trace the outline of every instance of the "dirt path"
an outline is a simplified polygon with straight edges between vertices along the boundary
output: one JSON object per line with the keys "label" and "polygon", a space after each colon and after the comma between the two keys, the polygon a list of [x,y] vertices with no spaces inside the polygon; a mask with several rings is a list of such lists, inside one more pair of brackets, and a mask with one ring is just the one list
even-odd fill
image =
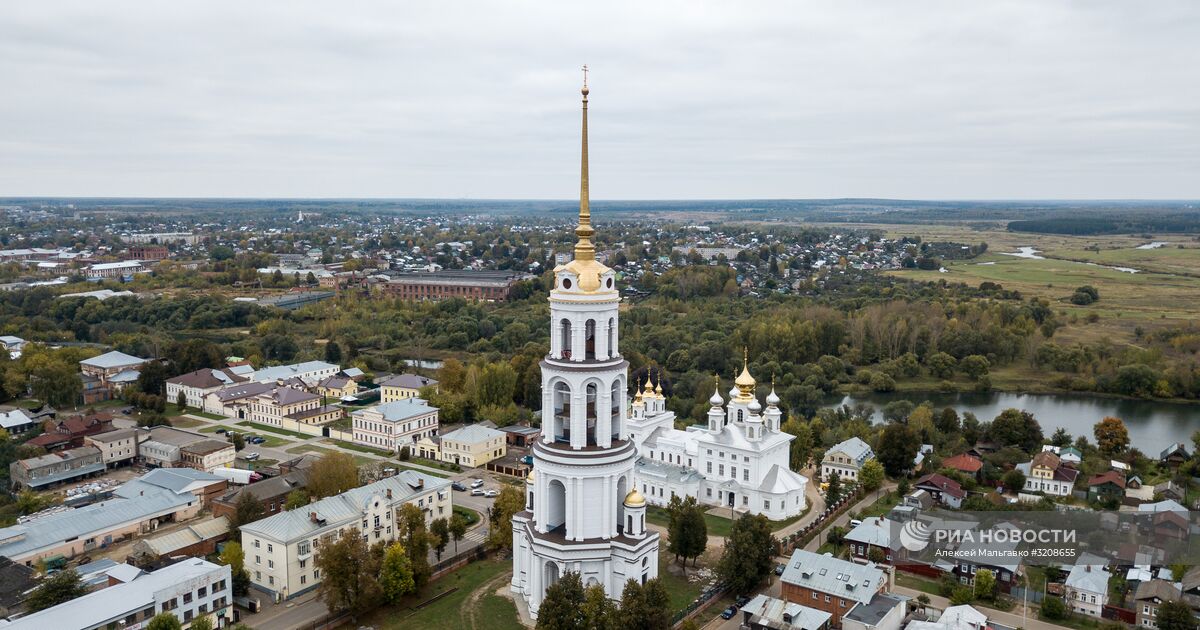
{"label": "dirt path", "polygon": [[475,589],[463,602],[462,611],[464,619],[464,628],[482,630],[487,627],[486,620],[477,620],[477,608],[482,598],[496,591],[501,584],[510,582],[513,574],[510,570],[486,582]]}

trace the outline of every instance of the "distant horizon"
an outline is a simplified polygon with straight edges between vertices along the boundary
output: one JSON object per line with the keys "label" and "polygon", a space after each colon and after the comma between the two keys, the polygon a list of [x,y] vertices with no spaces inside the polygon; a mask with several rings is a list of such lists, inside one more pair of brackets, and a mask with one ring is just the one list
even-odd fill
{"label": "distant horizon", "polygon": [[[1075,197],[1041,198],[891,197],[707,197],[683,198],[599,198],[592,196],[589,201],[593,204],[616,203],[719,202],[758,201],[781,202],[825,202],[848,201],[917,203],[921,202],[950,203],[1167,203],[1185,204],[1200,203],[1200,198],[1100,198]],[[398,197],[376,196],[353,197],[349,196],[160,196],[128,195],[62,196],[50,195],[0,195],[0,202],[17,202],[23,200],[63,201],[78,200],[98,200],[235,201],[406,201],[504,202],[511,203],[530,201],[539,202],[578,203],[578,199],[545,197],[447,197],[425,196]]]}

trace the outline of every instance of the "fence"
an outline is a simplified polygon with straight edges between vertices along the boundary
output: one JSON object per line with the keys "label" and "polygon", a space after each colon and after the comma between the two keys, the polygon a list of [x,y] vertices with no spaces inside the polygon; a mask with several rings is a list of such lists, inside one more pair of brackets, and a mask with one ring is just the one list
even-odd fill
{"label": "fence", "polygon": [[685,620],[694,616],[704,609],[707,605],[727,592],[729,588],[724,584],[719,582],[703,590],[698,598],[687,605],[688,606],[676,613],[672,620],[672,626],[676,626]]}
{"label": "fence", "polygon": [[1045,594],[1042,590],[1032,589],[1027,589],[1023,587],[1013,586],[1008,594],[1014,599],[1019,602],[1023,601],[1033,604],[1039,604],[1043,601]]}
{"label": "fence", "polygon": [[802,548],[810,542],[821,531],[826,520],[837,517],[862,498],[863,494],[860,488],[856,487],[852,493],[843,497],[831,507],[827,506],[825,511],[813,521],[796,532],[779,540],[778,555],[786,555],[798,548]]}

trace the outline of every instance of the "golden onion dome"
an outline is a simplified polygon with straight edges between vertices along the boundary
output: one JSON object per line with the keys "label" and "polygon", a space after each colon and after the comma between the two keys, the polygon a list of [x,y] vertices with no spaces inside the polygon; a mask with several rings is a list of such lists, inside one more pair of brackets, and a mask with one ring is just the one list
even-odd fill
{"label": "golden onion dome", "polygon": [[748,367],[748,358],[744,349],[744,362],[743,369],[740,374],[736,377],[734,383],[739,392],[742,397],[747,397],[752,395],[756,386],[756,381],[749,372]]}
{"label": "golden onion dome", "polygon": [[627,494],[624,500],[624,505],[627,507],[643,507],[646,505],[646,501],[643,495],[635,489]]}
{"label": "golden onion dome", "polygon": [[531,469],[531,470],[527,477],[526,478],[526,483],[530,483],[531,484],[535,482],[535,471]]}

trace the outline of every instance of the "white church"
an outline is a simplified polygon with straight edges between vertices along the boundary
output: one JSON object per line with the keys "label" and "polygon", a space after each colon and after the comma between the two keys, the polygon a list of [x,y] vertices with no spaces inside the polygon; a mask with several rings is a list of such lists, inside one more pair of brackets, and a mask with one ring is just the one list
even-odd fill
{"label": "white church", "polygon": [[728,403],[720,396],[718,380],[711,398],[707,424],[680,430],[675,428],[675,414],[666,408],[660,384],[652,389],[649,374],[644,388],[635,396],[628,422],[631,440],[636,444],[639,455],[635,477],[637,487],[651,504],[665,506],[673,495],[696,497],[700,504],[729,507],[737,513],[761,514],[775,521],[799,515],[805,508],[807,478],[789,468],[790,442],[795,437],[780,430],[782,414],[774,388],[767,396],[765,411],[755,395],[756,383],[744,361],[743,369],[728,394]]}
{"label": "white church", "polygon": [[629,363],[620,356],[618,314],[620,299],[613,271],[596,260],[588,197],[587,118],[587,85],[583,89],[583,128],[580,211],[574,260],[554,268],[555,285],[550,293],[551,351],[540,364],[542,380],[542,438],[533,446],[534,470],[526,481],[526,509],[512,517],[514,561],[511,591],[525,602],[535,617],[547,588],[568,572],[578,573],[585,586],[600,584],[612,599],[619,599],[626,582],[631,579],[643,583],[658,576],[659,535],[645,530],[647,502],[635,487],[634,478],[638,450],[628,437],[626,393]]}

